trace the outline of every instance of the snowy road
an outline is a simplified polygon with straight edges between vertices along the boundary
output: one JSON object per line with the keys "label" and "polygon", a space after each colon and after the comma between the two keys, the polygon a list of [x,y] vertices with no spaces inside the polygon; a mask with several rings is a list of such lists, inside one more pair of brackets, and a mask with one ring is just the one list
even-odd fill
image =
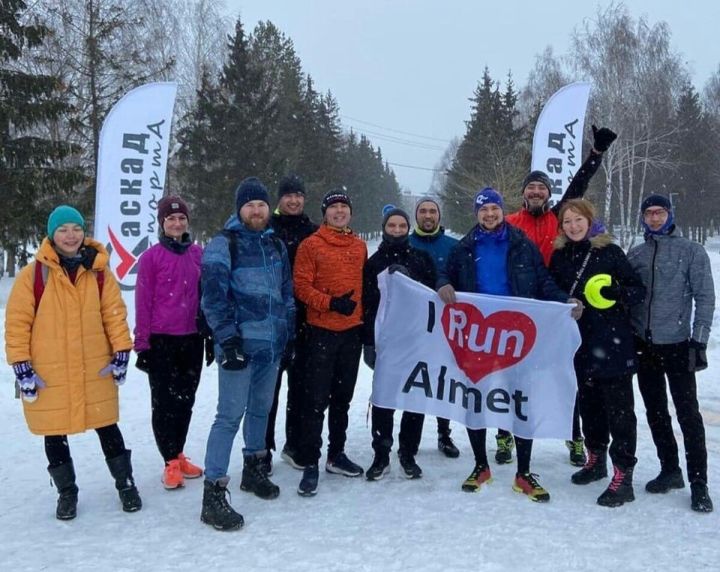
{"label": "snowy road", "polygon": [[[251,570],[588,570],[716,570],[720,568],[720,405],[720,321],[717,317],[709,348],[710,368],[699,375],[699,394],[708,435],[710,489],[719,510],[704,516],[689,511],[689,488],[662,496],[647,495],[642,486],[659,471],[639,395],[636,401],[639,429],[636,501],[619,509],[601,508],[594,503],[606,482],[581,487],[570,484],[571,468],[564,445],[557,441],[536,442],[532,467],[553,497],[548,505],[535,504],[510,490],[514,466],[492,467],[495,481],[479,494],[462,493],[459,486],[473,466],[465,431],[455,425],[454,435],[461,449],[460,459],[445,459],[435,449],[435,421],[428,418],[418,460],[425,473],[419,482],[401,478],[395,456],[390,476],[374,483],[321,473],[320,491],[314,499],[301,498],[294,493],[301,474],[277,459],[274,479],[282,491],[278,500],[264,501],[238,490],[242,461],[239,440],[231,464],[232,504],[245,516],[246,527],[238,533],[219,533],[199,523],[202,480],[188,481],[185,489],[167,492],[160,485],[161,463],[150,429],[149,391],[145,377],[133,368],[121,393],[121,427],[133,456],[137,483],[145,504],[141,513],[123,514],[94,433],[73,436],[70,441],[80,489],[79,518],[67,523],[54,519],[56,493],[46,473],[42,439],[27,432],[19,402],[14,399],[11,368],[0,368],[0,452],[0,559],[2,570],[75,570]],[[347,452],[366,468],[372,459],[366,414],[371,382],[370,371],[362,366],[351,414]],[[202,463],[206,437],[213,418],[216,395],[216,367],[204,372],[185,453]],[[720,283],[720,256],[717,242],[709,244],[717,287]],[[9,280],[0,280],[0,316],[3,320]]]}

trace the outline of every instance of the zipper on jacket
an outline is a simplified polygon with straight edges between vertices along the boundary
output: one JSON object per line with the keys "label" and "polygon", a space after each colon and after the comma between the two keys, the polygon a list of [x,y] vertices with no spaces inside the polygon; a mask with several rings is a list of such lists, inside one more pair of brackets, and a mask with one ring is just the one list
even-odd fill
{"label": "zipper on jacket", "polygon": [[652,342],[652,332],[650,327],[651,323],[652,305],[654,294],[655,268],[655,263],[658,247],[658,243],[656,239],[652,238],[654,245],[654,250],[651,263],[651,270],[650,293],[647,316],[647,322],[645,332],[646,341],[651,344]]}
{"label": "zipper on jacket", "polygon": [[[272,265],[272,256],[270,256],[270,269],[269,267],[272,288],[267,289],[269,293],[268,298],[268,314],[271,331],[270,350],[271,348],[271,361],[275,362],[274,341],[275,337],[274,326],[272,315],[272,291],[276,284],[275,283],[274,273]],[[263,247],[263,234],[261,233],[258,239],[259,241],[259,245],[263,258],[263,264],[266,269],[268,268],[265,250]]]}

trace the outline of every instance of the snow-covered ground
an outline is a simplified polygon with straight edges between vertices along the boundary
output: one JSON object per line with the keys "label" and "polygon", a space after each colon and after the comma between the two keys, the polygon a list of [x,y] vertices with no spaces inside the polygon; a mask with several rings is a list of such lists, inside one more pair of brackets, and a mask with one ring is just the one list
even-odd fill
{"label": "snow-covered ground", "polygon": [[[464,429],[454,424],[454,436],[461,449],[460,459],[446,459],[436,450],[435,419],[427,419],[418,460],[425,473],[420,481],[408,481],[399,475],[395,456],[390,476],[378,483],[321,473],[320,491],[315,498],[300,498],[295,492],[301,474],[277,458],[274,480],[283,491],[277,500],[265,501],[240,491],[241,435],[237,441],[231,464],[232,503],[246,518],[241,532],[220,533],[200,523],[202,480],[187,481],[184,489],[165,492],[160,483],[162,464],[151,432],[149,391],[146,376],[132,367],[121,391],[121,428],[133,456],[135,477],[145,505],[140,513],[123,514],[94,431],[69,438],[80,488],[79,514],[75,521],[63,522],[54,519],[56,493],[47,474],[42,439],[28,433],[19,401],[14,399],[12,369],[0,366],[0,569],[4,571],[37,570],[234,570],[676,570],[720,569],[720,409],[720,316],[716,316],[715,329],[708,348],[710,367],[699,375],[699,398],[706,423],[710,488],[718,510],[710,515],[694,514],[689,507],[689,488],[656,497],[644,492],[644,483],[657,474],[658,465],[639,394],[635,397],[639,426],[636,502],[617,509],[601,508],[594,502],[607,483],[596,483],[583,487],[572,485],[566,449],[561,441],[535,441],[532,468],[553,497],[549,504],[535,504],[510,489],[515,466],[492,467],[495,481],[478,494],[461,493],[460,485],[474,465]],[[367,469],[372,459],[367,413],[372,373],[362,365],[350,418],[347,453]],[[207,434],[215,414],[217,373],[215,365],[203,373],[185,454],[202,464]],[[708,244],[720,300],[720,240]],[[3,278],[0,282],[0,316],[4,325],[4,307],[12,281]],[[279,445],[283,444],[283,400],[278,419]]]}

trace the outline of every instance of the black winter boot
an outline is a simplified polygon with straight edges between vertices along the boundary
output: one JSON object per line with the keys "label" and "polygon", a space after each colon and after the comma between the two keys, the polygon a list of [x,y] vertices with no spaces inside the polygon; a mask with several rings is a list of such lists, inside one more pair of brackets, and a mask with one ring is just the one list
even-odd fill
{"label": "black winter boot", "polygon": [[76,477],[72,460],[55,467],[48,466],[48,471],[58,491],[59,495],[56,511],[56,518],[60,520],[71,520],[75,518],[77,514],[78,488],[76,485]]}
{"label": "black winter boot", "polygon": [[404,474],[407,479],[418,479],[422,477],[422,470],[415,460],[414,456],[400,450],[399,455],[399,460]]}
{"label": "black winter boot", "polygon": [[693,511],[705,513],[709,513],[713,511],[713,504],[709,494],[707,485],[703,482],[693,482],[690,484],[691,492],[691,507]]}
{"label": "black winter boot", "polygon": [[382,452],[380,453],[376,452],[372,463],[366,472],[366,479],[369,481],[375,481],[380,480],[388,473],[390,468],[389,455],[390,454]]}
{"label": "black winter boot", "polygon": [[442,453],[449,458],[455,458],[459,457],[460,453],[459,449],[455,445],[450,435],[452,430],[448,429],[447,431],[441,432],[438,433],[438,450]]}
{"label": "black winter boot", "polygon": [[142,502],[133,479],[131,461],[131,451],[127,450],[122,454],[106,461],[111,474],[115,480],[115,485],[122,503],[123,510],[126,512],[134,512],[142,509]]}
{"label": "black winter boot", "polygon": [[230,479],[226,477],[213,482],[214,481],[204,480],[204,488],[201,517],[202,522],[211,526],[218,530],[227,531],[238,530],[242,528],[244,524],[243,516],[234,510],[225,496],[230,494],[226,487]]}
{"label": "black winter boot", "polygon": [[270,481],[266,472],[265,457],[265,453],[258,455],[250,455],[244,456],[244,466],[240,488],[244,491],[251,492],[260,498],[269,500],[277,498],[280,493],[279,487]]}
{"label": "black winter boot", "polygon": [[685,487],[681,468],[677,467],[672,469],[668,469],[662,468],[657,477],[647,482],[645,488],[647,492],[655,494],[663,494],[668,492],[672,489],[681,489]]}
{"label": "black winter boot", "polygon": [[573,474],[571,478],[572,483],[579,485],[585,485],[590,483],[607,477],[607,449],[593,450],[588,449],[587,460],[583,468]]}
{"label": "black winter boot", "polygon": [[635,500],[632,482],[633,474],[633,468],[622,469],[614,465],[614,475],[607,489],[598,497],[597,502],[598,505],[609,507],[616,507],[621,506],[627,502],[631,502]]}

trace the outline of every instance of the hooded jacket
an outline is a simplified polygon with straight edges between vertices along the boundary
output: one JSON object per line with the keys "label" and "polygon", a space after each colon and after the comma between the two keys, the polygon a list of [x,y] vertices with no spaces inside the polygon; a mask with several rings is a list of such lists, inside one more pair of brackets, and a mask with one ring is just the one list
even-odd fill
{"label": "hooded jacket", "polygon": [[708,343],[715,305],[714,283],[709,258],[703,246],[680,236],[672,229],[667,235],[647,235],[644,243],[634,247],[628,253],[629,263],[639,275],[648,292],[643,303],[632,308],[632,322],[635,333],[648,343],[667,344],[682,342],[691,338],[701,343]]}
{"label": "hooded jacket", "polygon": [[[551,257],[550,272],[559,287],[567,291],[571,289],[590,250],[588,261],[578,281],[572,296],[581,300],[585,306],[578,324],[583,342],[575,355],[575,367],[580,377],[589,378],[610,378],[635,372],[637,367],[630,316],[630,308],[642,303],[645,296],[645,288],[636,272],[632,269],[622,249],[615,245],[608,234],[602,234],[590,239],[574,242],[562,236],[555,239],[556,249]],[[607,274],[611,276],[612,282],[620,287],[620,295],[614,306],[606,309],[599,309],[589,304],[584,294],[585,286],[589,279],[598,274]]]}
{"label": "hooded jacket", "polygon": [[[335,230],[323,223],[318,231],[303,241],[298,249],[293,273],[296,297],[307,307],[307,322],[311,325],[333,331],[344,331],[362,324],[362,306],[363,268],[367,258],[367,248],[364,242],[349,229],[342,231]],[[339,297],[350,291],[354,292],[350,298],[358,304],[350,317],[330,310],[331,297]]]}
{"label": "hooded jacket", "polygon": [[290,265],[285,247],[270,228],[260,231],[250,230],[234,215],[225,225],[226,234],[217,234],[207,246],[202,256],[202,309],[216,341],[220,345],[231,338],[240,336],[243,340],[255,340],[268,343],[272,351],[272,361],[283,352],[288,341],[294,338],[295,309]]}
{"label": "hooded jacket", "polygon": [[[98,372],[110,363],[114,352],[132,349],[132,345],[126,320],[127,314],[118,284],[108,266],[109,254],[99,242],[86,237],[83,244],[98,250],[90,270],[80,266],[72,283],[50,241],[46,237],[37,253],[35,262],[22,269],[14,284],[7,302],[5,331],[7,360],[11,364],[28,360],[46,386],[38,391],[38,399],[33,403],[23,402],[24,413],[30,432],[40,435],[64,435],[107,426],[117,422],[119,417],[118,392],[110,374],[101,377]],[[48,267],[47,281],[37,309],[34,291],[35,264],[42,264]],[[104,272],[103,292],[101,297],[95,272]]]}

